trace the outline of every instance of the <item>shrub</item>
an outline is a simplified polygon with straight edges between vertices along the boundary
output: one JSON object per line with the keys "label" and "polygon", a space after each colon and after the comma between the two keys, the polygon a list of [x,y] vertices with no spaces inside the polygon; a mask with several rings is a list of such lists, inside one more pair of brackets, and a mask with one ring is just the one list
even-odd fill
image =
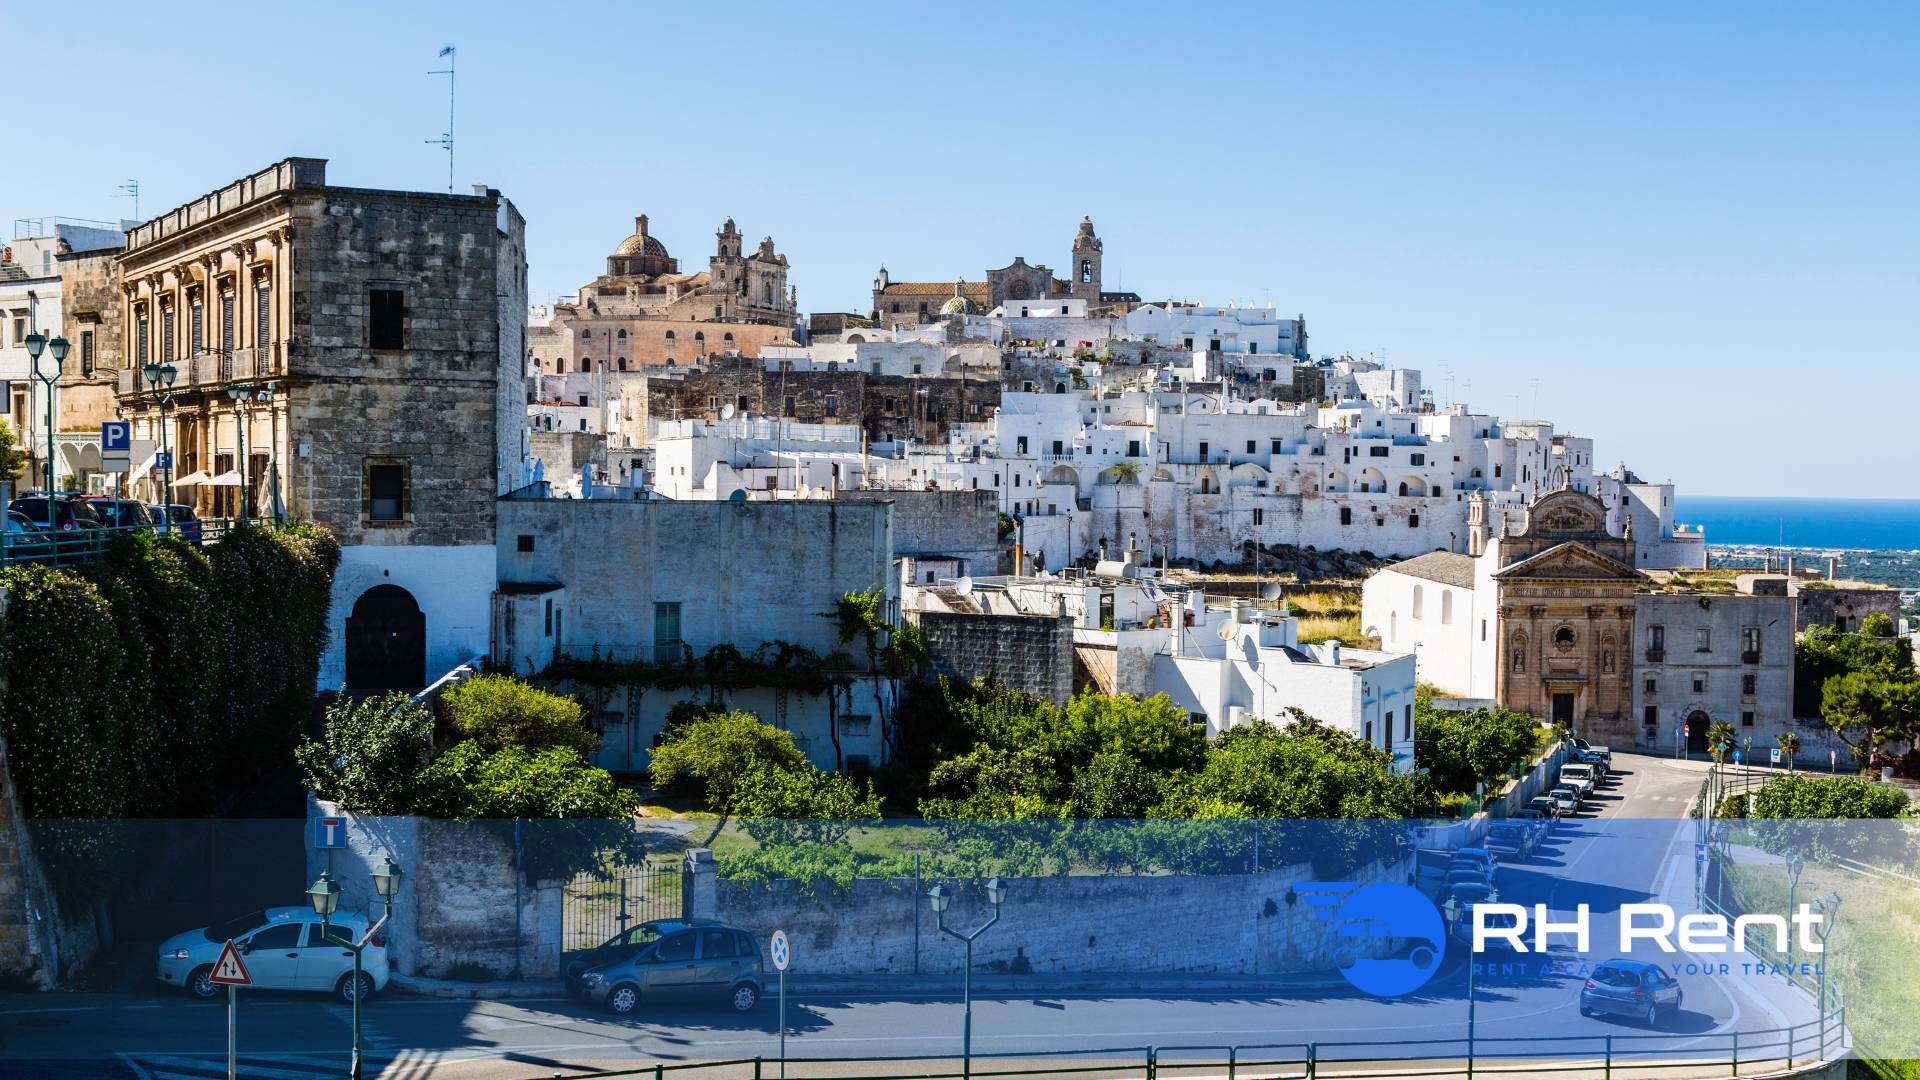
{"label": "shrub", "polygon": [[447,689],[441,704],[455,731],[490,751],[512,746],[530,749],[564,748],[586,753],[596,748],[599,738],[585,726],[585,706],[570,698],[540,689],[507,675],[489,674],[475,677]]}
{"label": "shrub", "polygon": [[1861,627],[1861,633],[1867,637],[1889,638],[1894,636],[1896,628],[1893,618],[1884,612],[1877,612],[1867,616],[1863,621]]}
{"label": "shrub", "polygon": [[341,699],[328,708],[322,741],[307,740],[295,749],[295,758],[308,785],[318,797],[368,815],[398,815],[418,812],[424,789],[422,779],[431,756],[434,721],[426,709],[403,692],[396,691],[359,700]]}
{"label": "shrub", "polygon": [[736,711],[710,714],[689,720],[654,751],[648,768],[655,788],[667,788],[682,780],[683,775],[699,785],[707,808],[721,814],[732,813],[755,776],[765,772],[802,772],[812,767],[794,743],[790,732],[767,725],[750,713]]}

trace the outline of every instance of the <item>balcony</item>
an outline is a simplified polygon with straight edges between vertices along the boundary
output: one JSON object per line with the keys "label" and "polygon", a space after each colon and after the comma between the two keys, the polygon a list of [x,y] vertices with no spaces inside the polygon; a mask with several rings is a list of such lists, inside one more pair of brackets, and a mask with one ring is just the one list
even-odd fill
{"label": "balcony", "polygon": [[1755,665],[1759,664],[1761,660],[1761,654],[1757,651],[1743,651],[1741,654],[1741,663],[1749,665]]}
{"label": "balcony", "polygon": [[1648,663],[1663,663],[1665,658],[1665,649],[1648,648],[1645,652],[1645,658]]}
{"label": "balcony", "polygon": [[[229,353],[205,352],[171,362],[177,373],[174,392],[216,390],[235,380],[247,380],[285,376],[287,368],[284,344],[276,342],[264,349],[250,348],[233,350]],[[135,365],[116,372],[116,389],[119,394],[128,395],[148,392],[149,388],[139,368]]]}

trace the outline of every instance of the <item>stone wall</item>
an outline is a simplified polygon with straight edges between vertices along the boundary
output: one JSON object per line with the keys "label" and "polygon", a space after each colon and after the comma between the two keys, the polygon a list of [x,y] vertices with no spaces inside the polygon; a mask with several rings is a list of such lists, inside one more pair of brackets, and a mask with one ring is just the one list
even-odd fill
{"label": "stone wall", "polygon": [[1796,630],[1802,632],[1821,627],[1832,627],[1855,633],[1859,632],[1864,621],[1870,614],[1883,613],[1897,621],[1899,617],[1899,591],[1885,588],[1828,588],[1796,583],[1794,594],[1799,600]]}
{"label": "stone wall", "polygon": [[926,637],[930,670],[934,673],[968,680],[982,676],[1056,704],[1064,704],[1073,696],[1075,667],[1072,618],[1068,617],[930,612],[907,612],[906,618],[917,621]]}
{"label": "stone wall", "polygon": [[964,574],[985,576],[997,572],[1000,555],[998,496],[994,491],[974,490],[899,491],[856,489],[839,493],[841,499],[859,502],[892,502],[893,553],[897,556],[947,556],[965,561]]}
{"label": "stone wall", "polygon": [[735,359],[673,377],[645,376],[645,390],[631,395],[644,406],[637,427],[644,430],[648,421],[691,419],[721,420],[723,409],[816,424],[860,424],[870,439],[883,441],[916,437],[932,442],[944,441],[950,424],[984,422],[1000,404],[1000,386],[994,382],[961,378],[875,375],[857,370],[817,371],[767,371],[762,361]]}
{"label": "stone wall", "polygon": [[[61,379],[58,405],[61,430],[95,429],[103,422],[115,418],[115,377],[123,365],[123,308],[119,276],[115,259],[123,249],[117,247],[60,254],[62,320],[72,348]],[[85,355],[90,340],[93,356]]]}
{"label": "stone wall", "polygon": [[[1012,973],[1161,972],[1237,974],[1276,974],[1334,969],[1332,923],[1316,917],[1298,893],[1316,890],[1312,868],[1297,866],[1259,873],[1211,876],[1079,876],[1009,879],[999,924],[975,943],[976,969]],[[924,895],[930,882],[914,879],[856,879],[846,893],[809,898],[790,880],[768,884],[720,879],[708,894],[696,882],[712,863],[692,861],[691,917],[708,916],[750,930],[764,942],[775,929],[784,929],[793,943],[793,970],[807,974],[957,974],[962,964],[961,944],[939,932]],[[946,916],[952,926],[971,929],[992,914],[979,888],[961,885]],[[1355,884],[1404,879],[1404,863],[1375,864],[1352,876]]]}

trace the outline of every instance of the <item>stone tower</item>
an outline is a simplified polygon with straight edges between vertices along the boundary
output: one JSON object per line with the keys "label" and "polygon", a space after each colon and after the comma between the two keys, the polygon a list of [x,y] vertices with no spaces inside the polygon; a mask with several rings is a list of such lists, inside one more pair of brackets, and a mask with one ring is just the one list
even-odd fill
{"label": "stone tower", "polygon": [[737,259],[741,256],[742,246],[742,238],[732,218],[728,217],[716,234],[717,244],[716,254],[719,259]]}
{"label": "stone tower", "polygon": [[1084,215],[1073,243],[1069,265],[1071,269],[1071,292],[1074,297],[1086,300],[1090,306],[1100,303],[1103,243],[1096,235],[1090,218]]}

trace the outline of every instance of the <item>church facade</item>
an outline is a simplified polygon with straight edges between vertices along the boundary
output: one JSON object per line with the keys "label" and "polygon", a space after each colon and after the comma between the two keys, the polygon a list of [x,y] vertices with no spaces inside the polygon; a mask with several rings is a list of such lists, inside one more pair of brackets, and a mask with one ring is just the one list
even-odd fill
{"label": "church facade", "polygon": [[1103,245],[1089,217],[1083,217],[1069,249],[1068,276],[1065,280],[1044,264],[1030,264],[1017,255],[1009,265],[987,271],[981,281],[894,281],[883,265],[873,284],[871,318],[883,327],[914,326],[939,320],[945,314],[953,314],[953,300],[966,301],[972,312],[987,313],[1003,308],[1010,315],[1026,314],[1019,307],[1044,308],[1051,314],[1088,316],[1123,314],[1141,300],[1133,293],[1103,291]]}

